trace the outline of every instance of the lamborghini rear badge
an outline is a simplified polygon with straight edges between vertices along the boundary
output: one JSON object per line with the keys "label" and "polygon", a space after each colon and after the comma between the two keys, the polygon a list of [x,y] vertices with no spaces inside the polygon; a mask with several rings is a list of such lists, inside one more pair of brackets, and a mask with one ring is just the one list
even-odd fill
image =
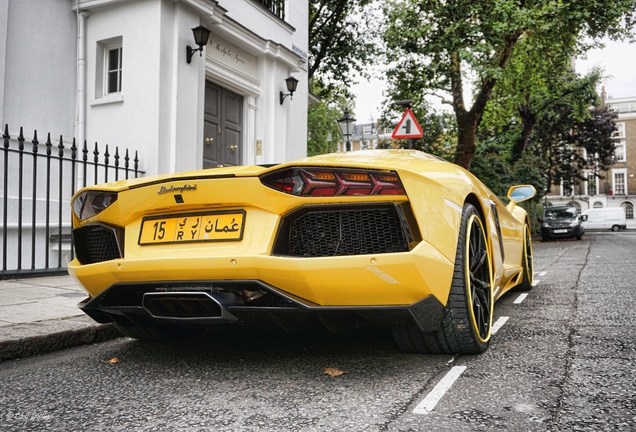
{"label": "lamborghini rear badge", "polygon": [[167,187],[165,186],[161,186],[160,190],[158,191],[158,195],[160,195],[168,193],[182,193],[186,191],[195,191],[197,190],[197,186],[196,184],[192,185],[188,184],[186,184],[182,186],[176,186],[172,185]]}

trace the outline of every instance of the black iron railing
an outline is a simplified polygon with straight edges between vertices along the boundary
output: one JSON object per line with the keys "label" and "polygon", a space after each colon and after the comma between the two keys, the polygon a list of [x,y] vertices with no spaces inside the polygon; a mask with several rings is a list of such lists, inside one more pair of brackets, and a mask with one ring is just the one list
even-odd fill
{"label": "black iron railing", "polygon": [[285,20],[285,0],[256,0],[272,13],[282,20]]}
{"label": "black iron railing", "polygon": [[0,163],[2,187],[0,186],[2,213],[0,278],[5,278],[63,271],[74,254],[71,238],[71,223],[70,200],[74,192],[81,187],[119,179],[137,178],[145,173],[139,169],[139,160],[137,151],[131,159],[128,148],[120,152],[119,146],[112,155],[107,144],[101,153],[97,143],[90,151],[85,141],[80,149],[74,140],[66,143],[61,135],[54,143],[49,132],[45,142],[40,142],[36,130],[31,141],[27,143],[22,126],[17,137],[11,138],[8,125],[4,126],[2,156]]}

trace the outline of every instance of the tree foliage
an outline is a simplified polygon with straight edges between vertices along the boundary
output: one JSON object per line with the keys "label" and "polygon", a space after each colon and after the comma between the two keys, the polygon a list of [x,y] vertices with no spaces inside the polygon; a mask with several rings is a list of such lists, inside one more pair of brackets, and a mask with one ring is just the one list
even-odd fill
{"label": "tree foliage", "polygon": [[546,178],[546,191],[552,185],[558,185],[562,182],[567,185],[574,185],[587,178],[587,172],[601,179],[601,173],[609,168],[614,162],[614,155],[615,145],[610,135],[616,130],[616,122],[617,114],[607,107],[592,108],[586,118],[580,119],[573,110],[571,105],[564,103],[558,103],[542,116],[532,138],[532,150],[542,163]]}
{"label": "tree foliage", "polygon": [[308,110],[308,139],[307,152],[309,156],[333,152],[337,151],[339,143],[342,142],[342,134],[338,125],[337,121],[342,114],[342,110],[338,108],[330,106],[327,102],[321,102],[310,104]]}
{"label": "tree foliage", "polygon": [[365,67],[374,57],[376,47],[370,23],[373,19],[371,5],[374,0],[314,0],[309,3],[309,59],[308,72],[309,78],[320,91],[319,96],[324,97],[335,91],[348,95],[353,79],[352,71],[365,75]]}
{"label": "tree foliage", "polygon": [[532,183],[543,196],[553,184],[558,185],[562,180],[569,184],[576,184],[590,172],[597,176],[613,163],[614,145],[611,135],[615,129],[615,114],[609,109],[601,107],[596,90],[600,77],[597,70],[583,77],[569,71],[560,76],[555,76],[550,82],[529,87],[522,93],[502,92],[506,87],[505,79],[493,98],[493,106],[486,111],[478,137],[479,147],[474,157],[473,171],[492,188],[496,189],[496,180],[491,184],[489,179],[495,180],[498,174],[511,183]]}
{"label": "tree foliage", "polygon": [[[549,81],[550,77],[559,76],[568,61],[587,47],[578,41],[587,36],[593,38],[609,35],[618,37],[629,32],[633,26],[636,0],[581,0],[574,2],[547,0],[484,0],[440,2],[436,0],[391,0],[386,2],[385,11],[388,23],[384,32],[388,60],[395,65],[388,73],[390,98],[409,90],[411,99],[432,93],[452,107],[456,121],[458,138],[454,161],[469,169],[477,147],[477,132],[496,87],[505,75],[511,76],[510,88],[533,86],[535,80]],[[474,90],[471,104],[465,100],[464,90],[470,84]],[[524,91],[507,95],[518,102]],[[520,45],[526,48],[521,49],[516,62],[510,61]],[[536,65],[529,69],[519,68],[525,65]]]}

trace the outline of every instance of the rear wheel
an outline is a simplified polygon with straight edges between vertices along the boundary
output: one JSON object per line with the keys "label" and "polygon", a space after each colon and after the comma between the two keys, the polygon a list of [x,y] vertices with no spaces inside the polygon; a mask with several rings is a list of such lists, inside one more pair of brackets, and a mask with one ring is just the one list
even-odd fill
{"label": "rear wheel", "polygon": [[522,267],[523,279],[520,285],[518,285],[518,289],[522,291],[529,291],[532,289],[534,280],[534,275],[533,258],[531,236],[529,227],[526,223],[524,226],[524,238],[522,260]]}
{"label": "rear wheel", "polygon": [[464,205],[455,262],[455,268],[448,301],[443,312],[441,327],[438,331],[429,333],[423,332],[415,322],[392,328],[394,338],[400,349],[409,352],[461,354],[476,354],[486,350],[490,340],[494,301],[493,296],[493,277],[491,255],[484,226],[479,214],[473,204]]}
{"label": "rear wheel", "polygon": [[613,225],[611,229],[611,231],[616,232],[620,231],[620,226],[616,225]]}

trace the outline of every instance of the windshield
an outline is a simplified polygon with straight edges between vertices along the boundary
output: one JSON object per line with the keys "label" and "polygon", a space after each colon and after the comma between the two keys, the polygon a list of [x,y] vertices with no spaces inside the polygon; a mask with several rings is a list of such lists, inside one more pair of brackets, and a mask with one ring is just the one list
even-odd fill
{"label": "windshield", "polygon": [[572,219],[577,217],[577,212],[576,208],[572,207],[562,208],[547,209],[545,212],[545,219]]}

